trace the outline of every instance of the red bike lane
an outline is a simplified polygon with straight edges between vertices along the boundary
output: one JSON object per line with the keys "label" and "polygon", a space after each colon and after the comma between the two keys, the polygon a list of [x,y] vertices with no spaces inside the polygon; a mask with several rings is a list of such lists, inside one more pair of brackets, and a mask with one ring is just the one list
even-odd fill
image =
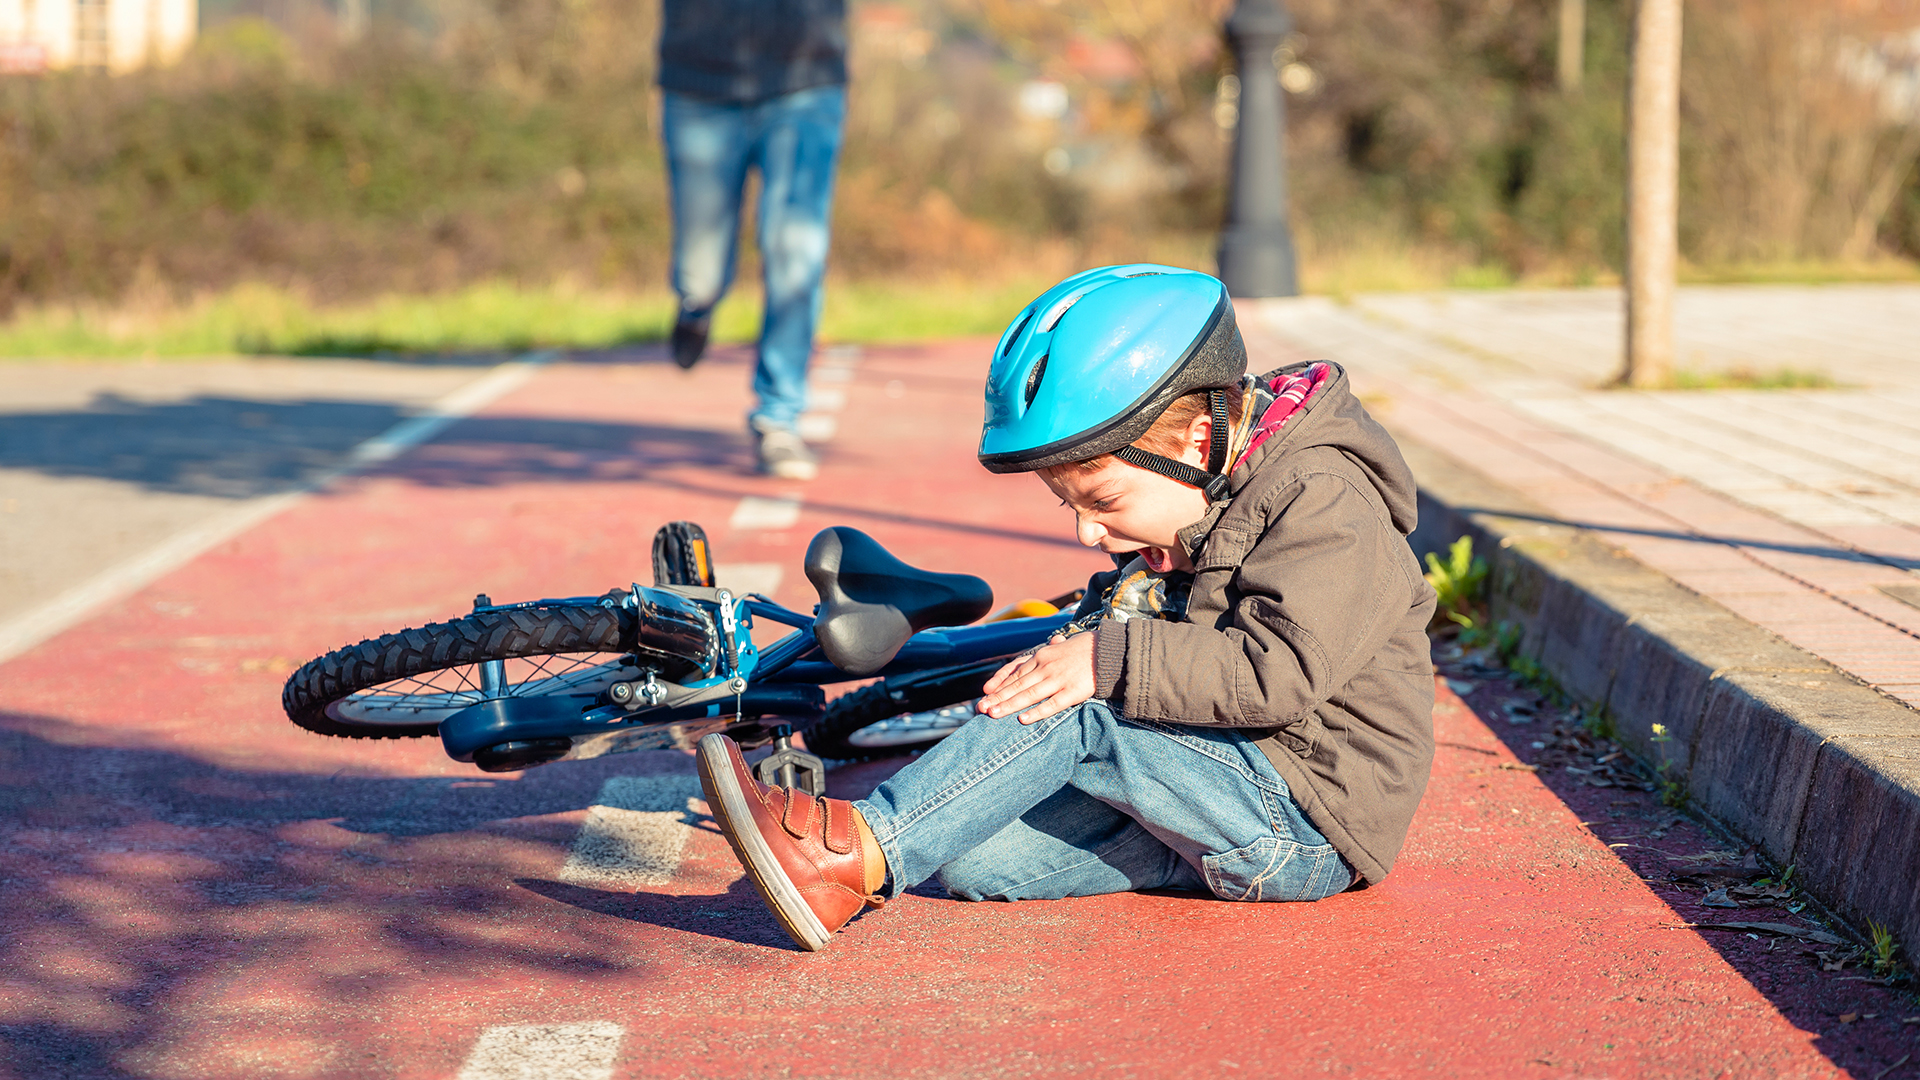
{"label": "red bike lane", "polygon": [[[377,472],[340,482],[0,667],[0,780],[8,841],[0,851],[0,1027],[11,1076],[819,1076],[1186,1075],[1845,1076],[1831,1059],[1622,861],[1443,684],[1435,776],[1397,871],[1382,885],[1310,905],[1241,906],[1171,893],[1023,904],[966,904],[917,893],[858,920],[822,955],[796,953],[762,909],[698,802],[687,755],[652,751],[492,777],[446,759],[433,740],[380,743],[317,738],[290,726],[279,711],[279,685],[297,662],[363,636],[456,615],[482,590],[498,601],[589,594],[647,576],[653,528],[680,517],[704,523],[723,568],[784,569],[774,595],[797,608],[812,603],[799,558],[818,527],[853,524],[917,565],[984,575],[1003,601],[1062,592],[1101,564],[1070,541],[1070,521],[1036,481],[987,475],[972,460],[984,343],[868,349],[845,373],[821,479],[805,486],[753,476],[743,437],[745,353],[726,349],[686,376],[649,354],[549,367],[519,390]],[[646,845],[653,884],[621,884],[618,869],[580,870],[584,840],[597,829]],[[834,794],[857,795],[892,766],[864,765],[836,773]],[[545,1064],[516,1074],[522,1050]]]}

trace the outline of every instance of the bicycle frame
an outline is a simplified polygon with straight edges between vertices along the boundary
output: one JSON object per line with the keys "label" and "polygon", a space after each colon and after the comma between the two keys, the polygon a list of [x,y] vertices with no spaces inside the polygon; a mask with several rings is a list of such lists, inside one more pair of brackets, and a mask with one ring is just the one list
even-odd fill
{"label": "bicycle frame", "polygon": [[[815,636],[815,619],[757,594],[738,596],[725,589],[634,585],[628,596],[543,600],[479,610],[571,605],[620,606],[642,619],[647,612],[672,611],[677,619],[691,605],[706,613],[712,625],[710,660],[704,676],[674,684],[649,671],[598,694],[490,698],[455,713],[439,725],[445,752],[456,760],[472,762],[476,752],[512,743],[542,747],[541,760],[583,759],[642,749],[690,749],[706,733],[725,730],[747,745],[772,739],[776,726],[817,719],[825,707],[824,685],[1010,657],[1044,642],[1071,619],[1070,613],[923,630],[912,635],[884,668],[864,676],[847,673],[824,658]],[[794,628],[792,632],[762,649],[751,638],[755,617]],[[678,621],[665,631],[683,646],[687,626]]]}

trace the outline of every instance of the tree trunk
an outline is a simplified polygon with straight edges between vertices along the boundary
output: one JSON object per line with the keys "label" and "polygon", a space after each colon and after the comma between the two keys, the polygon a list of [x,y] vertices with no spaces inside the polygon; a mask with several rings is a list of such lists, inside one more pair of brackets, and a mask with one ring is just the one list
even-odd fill
{"label": "tree trunk", "polygon": [[1557,85],[1561,91],[1571,93],[1579,90],[1582,83],[1584,67],[1585,0],[1560,0],[1557,51]]}
{"label": "tree trunk", "polygon": [[1628,110],[1628,174],[1626,363],[1620,381],[1639,389],[1670,384],[1673,365],[1673,309],[1677,254],[1678,109],[1682,0],[1638,0],[1634,13]]}
{"label": "tree trunk", "polygon": [[1870,185],[1855,214],[1850,234],[1841,251],[1841,259],[1849,261],[1864,260],[1874,253],[1879,229],[1920,153],[1920,120],[1908,121],[1898,140],[1890,161]]}

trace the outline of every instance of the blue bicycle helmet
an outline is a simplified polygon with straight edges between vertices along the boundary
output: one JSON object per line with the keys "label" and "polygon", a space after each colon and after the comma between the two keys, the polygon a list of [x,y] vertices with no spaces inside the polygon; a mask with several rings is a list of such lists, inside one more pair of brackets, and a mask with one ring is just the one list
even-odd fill
{"label": "blue bicycle helmet", "polygon": [[[1065,279],[1032,302],[1015,318],[996,347],[985,390],[986,412],[978,458],[988,470],[999,473],[1031,471],[1108,454],[1204,490],[1211,501],[1226,496],[1227,389],[1238,385],[1248,362],[1225,285],[1207,274],[1166,266],[1138,264],[1095,268]],[[1197,390],[1209,390],[1214,424],[1209,466],[1205,471],[1131,446],[1176,399]]]}

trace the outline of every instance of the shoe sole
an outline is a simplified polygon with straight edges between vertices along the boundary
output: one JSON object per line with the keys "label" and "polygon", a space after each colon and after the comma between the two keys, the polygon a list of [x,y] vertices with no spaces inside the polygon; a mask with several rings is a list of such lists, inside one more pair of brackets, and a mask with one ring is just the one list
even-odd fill
{"label": "shoe sole", "polygon": [[763,471],[767,474],[778,478],[792,480],[811,480],[817,477],[818,469],[816,465],[789,462],[776,465],[763,467]]}
{"label": "shoe sole", "polygon": [[702,787],[717,824],[768,907],[796,944],[808,951],[820,951],[831,941],[831,934],[811,910],[753,824],[747,793],[739,786],[723,736],[715,734],[704,737],[698,745],[697,765]]}

